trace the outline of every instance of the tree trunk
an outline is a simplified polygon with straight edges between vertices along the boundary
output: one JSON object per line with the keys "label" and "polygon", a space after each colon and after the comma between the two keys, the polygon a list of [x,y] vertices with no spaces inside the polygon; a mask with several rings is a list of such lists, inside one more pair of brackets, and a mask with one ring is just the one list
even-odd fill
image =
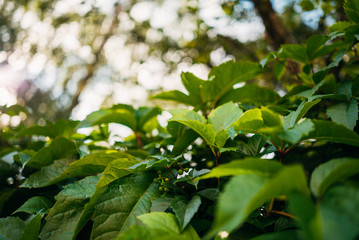
{"label": "tree trunk", "polygon": [[281,44],[286,43],[293,43],[291,36],[285,28],[277,14],[273,9],[272,5],[270,0],[252,0],[253,3],[258,14],[261,18],[265,27],[266,31],[266,37],[270,45],[276,50],[280,47]]}

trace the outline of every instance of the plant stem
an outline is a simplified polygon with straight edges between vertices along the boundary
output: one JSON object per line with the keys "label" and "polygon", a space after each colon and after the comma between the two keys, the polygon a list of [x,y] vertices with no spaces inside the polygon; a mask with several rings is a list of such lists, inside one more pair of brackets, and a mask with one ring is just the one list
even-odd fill
{"label": "plant stem", "polygon": [[297,218],[292,215],[291,214],[280,211],[272,210],[271,213],[273,213],[284,216],[288,217],[295,220]]}
{"label": "plant stem", "polygon": [[269,208],[267,212],[267,216],[269,216],[272,211],[274,203],[274,198],[272,198],[270,204]]}
{"label": "plant stem", "polygon": [[143,145],[140,135],[140,133],[135,133],[135,135],[138,145],[139,149],[143,149]]}

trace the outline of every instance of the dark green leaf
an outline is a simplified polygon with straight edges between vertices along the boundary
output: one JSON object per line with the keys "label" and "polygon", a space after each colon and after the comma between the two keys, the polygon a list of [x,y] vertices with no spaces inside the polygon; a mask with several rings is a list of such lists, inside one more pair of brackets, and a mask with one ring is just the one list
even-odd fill
{"label": "dark green leaf", "polygon": [[274,232],[272,233],[262,234],[254,238],[251,239],[254,240],[300,240],[300,234],[298,230],[285,230],[287,231]]}
{"label": "dark green leaf", "polygon": [[326,114],[335,122],[339,124],[343,125],[352,130],[353,130],[356,125],[356,123],[358,119],[358,105],[357,101],[353,98],[350,102],[351,103],[340,103],[332,106],[328,108]]}
{"label": "dark green leaf", "polygon": [[52,151],[50,147],[44,147],[37,152],[27,161],[23,163],[23,166],[27,166],[35,168],[40,168],[46,166],[47,166],[52,163],[53,163],[53,155]]}
{"label": "dark green leaf", "polygon": [[153,183],[154,175],[147,173],[138,173],[125,177],[121,178],[109,184],[107,189],[99,198],[95,207],[95,211],[93,217],[94,222],[91,237],[93,239],[108,239],[115,238],[122,232],[128,229],[132,225],[139,224],[139,221],[136,217],[144,213],[149,212],[153,202],[159,195],[158,184]]}
{"label": "dark green leaf", "polygon": [[153,212],[165,212],[171,205],[172,200],[173,202],[173,198],[166,197],[162,197],[153,201],[150,211]]}
{"label": "dark green leaf", "polygon": [[354,22],[359,23],[359,5],[358,1],[354,0],[345,0],[344,3],[344,9],[346,14],[349,19],[349,20]]}
{"label": "dark green leaf", "polygon": [[49,199],[47,197],[39,196],[35,196],[26,201],[23,205],[16,210],[13,214],[20,212],[25,212],[29,214],[36,214],[40,213],[44,214],[47,210],[53,206],[53,202]]}
{"label": "dark green leaf", "polygon": [[235,84],[249,80],[254,78],[262,72],[261,68],[258,63],[248,62],[243,61],[239,62],[228,61],[228,62],[222,64],[213,68],[209,74],[209,81],[204,82],[203,89],[203,96],[206,101],[216,99],[217,101],[227,93]]}
{"label": "dark green leaf", "polygon": [[284,118],[285,124],[285,128],[289,128],[294,126],[299,120],[305,116],[305,115],[310,109],[321,101],[320,99],[317,99],[313,101],[307,101],[309,102],[304,101],[299,105],[296,111],[289,115],[285,117]]}
{"label": "dark green leaf", "polygon": [[57,137],[51,142],[50,147],[52,151],[54,159],[58,159],[67,157],[68,155],[77,153],[77,149],[75,143],[70,140],[66,138],[62,137]]}
{"label": "dark green leaf", "polygon": [[359,233],[359,215],[357,214],[357,210],[359,206],[359,189],[354,187],[344,186],[337,186],[328,190],[324,195],[322,200],[320,204],[320,213],[322,222],[322,226],[324,239],[339,239],[343,240],[356,239]]}
{"label": "dark green leaf", "polygon": [[259,104],[263,105],[272,103],[279,99],[279,95],[275,92],[268,88],[264,88],[256,85],[254,84],[247,84],[243,86],[243,87],[235,89],[230,90],[225,96],[223,96],[219,102],[219,105],[230,101],[237,102],[255,104],[255,105]]}
{"label": "dark green leaf", "polygon": [[282,169],[282,165],[278,162],[272,160],[253,158],[248,157],[242,160],[235,160],[229,163],[222,164],[217,167],[212,169],[211,172],[199,178],[200,180],[205,179],[217,177],[232,176],[238,175],[255,174],[263,176],[270,176],[276,173]]}
{"label": "dark green leaf", "polygon": [[137,122],[137,131],[143,131],[147,123],[155,117],[161,113],[161,109],[158,107],[139,107],[138,110],[136,110],[135,114]]}
{"label": "dark green leaf", "polygon": [[300,3],[300,5],[303,11],[310,11],[314,9],[315,7],[314,3],[310,0],[302,0]]}
{"label": "dark green leaf", "polygon": [[278,135],[281,139],[289,143],[294,144],[296,143],[307,136],[313,131],[315,126],[311,120],[309,119],[305,119],[305,120],[294,125],[294,127],[287,129],[283,132]]}
{"label": "dark green leaf", "polygon": [[198,210],[199,207],[201,203],[201,198],[197,195],[195,195],[188,203],[186,199],[179,196],[176,196],[173,201],[172,200],[171,206],[176,215],[177,220],[178,220],[180,231],[181,232],[185,229],[191,220]]}
{"label": "dark green leaf", "polygon": [[194,240],[198,240],[200,239],[198,235],[194,229],[190,226],[188,226],[181,234],[181,230],[178,224],[174,215],[169,213],[153,212],[154,213],[149,213],[141,215],[138,218],[148,227],[155,230],[158,229],[165,231],[168,234],[179,235],[179,234],[184,238],[182,239]]}
{"label": "dark green leaf", "polygon": [[25,228],[25,224],[20,218],[14,217],[8,217],[4,218],[0,218],[0,237],[1,239],[10,240],[17,240],[21,239],[21,237]]}
{"label": "dark green leaf", "polygon": [[105,123],[116,123],[124,125],[130,128],[134,131],[136,131],[137,125],[137,121],[135,116],[134,113],[125,109],[116,109],[109,112],[91,124],[94,125],[99,125]]}
{"label": "dark green leaf", "polygon": [[26,226],[23,232],[22,236],[20,240],[38,240],[38,236],[40,231],[41,225],[42,214],[38,213],[38,214],[34,216],[27,220]]}
{"label": "dark green leaf", "polygon": [[306,195],[309,195],[309,191],[307,187],[306,176],[301,166],[291,166],[289,167],[285,167],[271,178],[255,174],[234,176],[226,185],[224,191],[219,200],[217,207],[215,220],[212,228],[208,236],[212,236],[222,231],[230,232],[241,225],[253,210],[261,206],[265,202],[279,195],[287,195],[295,191],[299,191]]}
{"label": "dark green leaf", "polygon": [[322,234],[322,229],[320,217],[319,213],[315,205],[311,200],[311,199],[304,195],[299,193],[294,193],[289,194],[289,207],[294,216],[296,217],[306,239],[323,239]]}
{"label": "dark green leaf", "polygon": [[70,163],[71,163],[75,160],[72,159],[62,159],[58,160],[55,160],[51,165],[44,167],[43,167],[37,172],[33,174],[28,178],[25,181],[21,186],[22,187],[31,188],[35,188],[47,186],[52,184],[58,181],[56,181],[64,171],[68,168]]}
{"label": "dark green leaf", "polygon": [[74,236],[76,227],[79,220],[82,214],[85,205],[87,201],[82,198],[70,198],[62,197],[64,198],[59,198],[45,219],[47,220],[45,225],[41,231],[40,235],[39,235],[41,239],[72,239]]}
{"label": "dark green leaf", "polygon": [[342,143],[354,146],[359,146],[359,137],[356,133],[341,125],[339,125],[333,122],[320,120],[312,120],[312,123],[314,123],[314,131],[310,132],[308,135],[303,137],[300,141],[303,141],[311,139],[320,140],[324,140],[338,143]]}
{"label": "dark green leaf", "polygon": [[89,198],[94,194],[96,185],[99,181],[100,180],[100,176],[89,176],[81,180],[77,181],[74,183],[66,185],[62,191],[55,197],[56,199],[63,198],[80,198],[84,199]]}
{"label": "dark green leaf", "polygon": [[152,98],[157,99],[167,100],[171,100],[176,102],[181,103],[188,105],[194,106],[197,104],[193,102],[192,102],[189,96],[177,90],[171,90],[173,91],[162,92],[153,96]]}
{"label": "dark green leaf", "polygon": [[311,190],[314,195],[318,197],[322,196],[327,189],[332,185],[337,182],[341,181],[355,174],[359,173],[359,159],[345,158],[339,159],[334,159],[320,165],[313,171],[311,178],[310,184]]}
{"label": "dark green leaf", "polygon": [[308,57],[307,55],[305,46],[304,46],[297,44],[283,44],[280,50],[279,51],[278,57],[281,58],[287,58],[303,63],[307,63]]}
{"label": "dark green leaf", "polygon": [[332,49],[326,47],[325,43],[329,40],[329,37],[325,35],[314,35],[309,38],[306,43],[307,45],[307,47],[306,52],[310,60],[314,60],[315,58],[323,56],[327,54],[329,54]]}
{"label": "dark green leaf", "polygon": [[184,86],[187,90],[189,94],[189,98],[190,98],[192,104],[191,105],[193,106],[201,104],[203,101],[201,94],[201,88],[205,81],[197,77],[191,73],[187,72],[182,72],[181,75],[182,82]]}
{"label": "dark green leaf", "polygon": [[43,136],[47,136],[51,138],[57,137],[56,136],[56,132],[52,129],[47,126],[30,126],[32,127],[25,128],[19,132],[17,136],[21,137],[22,136],[32,135]]}

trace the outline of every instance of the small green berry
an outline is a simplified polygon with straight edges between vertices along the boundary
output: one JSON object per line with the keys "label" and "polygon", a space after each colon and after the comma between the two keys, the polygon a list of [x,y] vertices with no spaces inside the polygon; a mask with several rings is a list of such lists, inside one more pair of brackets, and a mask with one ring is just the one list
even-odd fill
{"label": "small green berry", "polygon": [[155,182],[159,182],[159,179],[158,178],[154,178],[153,182],[154,181]]}
{"label": "small green berry", "polygon": [[161,186],[164,186],[165,184],[166,183],[162,181],[161,184]]}
{"label": "small green berry", "polygon": [[159,191],[163,191],[164,190],[163,187],[159,187]]}
{"label": "small green berry", "polygon": [[165,192],[169,192],[171,190],[167,187],[165,187],[164,190]]}
{"label": "small green berry", "polygon": [[183,170],[181,169],[180,169],[176,172],[180,175],[184,174],[183,173]]}
{"label": "small green berry", "polygon": [[165,178],[165,182],[169,183],[168,182],[171,180],[169,178]]}
{"label": "small green berry", "polygon": [[158,173],[156,174],[161,175],[161,171],[160,170],[156,172]]}
{"label": "small green berry", "polygon": [[208,168],[212,168],[214,166],[214,162],[212,161],[210,161],[206,163],[206,165]]}
{"label": "small green berry", "polygon": [[189,168],[185,168],[184,171],[187,172],[189,171]]}

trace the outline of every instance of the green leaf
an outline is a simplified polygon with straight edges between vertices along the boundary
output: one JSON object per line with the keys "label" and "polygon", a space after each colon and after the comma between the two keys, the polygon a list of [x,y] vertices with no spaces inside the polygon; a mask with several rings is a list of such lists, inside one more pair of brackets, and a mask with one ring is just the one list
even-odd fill
{"label": "green leaf", "polygon": [[120,152],[113,150],[108,150],[106,151],[102,151],[96,152],[86,156],[83,158],[72,163],[69,167],[61,176],[61,178],[65,179],[67,178],[81,176],[85,176],[99,173],[104,171],[108,164],[116,159],[123,158],[134,159],[131,155],[124,152]]}
{"label": "green leaf", "polygon": [[321,99],[317,99],[313,101],[307,101],[309,102],[304,101],[299,105],[296,111],[291,114],[287,115],[289,116],[284,117],[284,121],[290,124],[284,124],[287,125],[285,128],[289,128],[294,126],[299,120],[305,116],[305,115],[310,109],[321,101]]}
{"label": "green leaf", "polygon": [[56,136],[56,132],[52,129],[47,126],[41,126],[35,125],[37,126],[31,126],[27,128],[22,129],[17,135],[19,137],[30,135],[43,136],[47,136],[51,138],[57,137]]}
{"label": "green leaf", "polygon": [[346,81],[342,82],[338,88],[338,94],[341,94],[346,95],[348,101],[350,101],[352,97],[352,87],[353,83],[350,81]]}
{"label": "green leaf", "polygon": [[335,186],[327,191],[324,195],[319,207],[321,216],[323,233],[324,239],[334,240],[339,239],[345,240],[354,239],[358,236],[359,232],[359,215],[357,214],[357,210],[359,206],[359,190],[357,187],[343,186]]}
{"label": "green leaf", "polygon": [[128,168],[138,163],[140,162],[138,161],[133,159],[123,158],[119,158],[109,163],[104,171],[102,176],[96,186],[98,188],[104,187],[115,180],[133,173],[136,169],[130,169]]}
{"label": "green leaf", "polygon": [[201,115],[193,111],[185,110],[183,110],[180,115],[176,115],[169,121],[173,121],[178,122],[190,128],[202,137],[207,143],[208,144],[212,144],[212,146],[215,142],[215,139],[216,133],[213,127],[213,125],[205,123],[207,122],[205,118]]}
{"label": "green leaf", "polygon": [[79,220],[81,216],[85,205],[87,201],[82,198],[72,198],[62,197],[64,198],[59,198],[49,213],[46,218],[46,223],[40,233],[39,237],[42,239],[72,239],[74,236],[76,227]]}
{"label": "green leaf", "polygon": [[228,163],[221,164],[217,167],[212,169],[210,173],[200,177],[199,180],[211,178],[230,176],[242,175],[255,174],[263,176],[271,176],[281,170],[283,166],[279,162],[271,160],[256,158],[248,157],[242,160],[235,160]]}
{"label": "green leaf", "polygon": [[218,107],[209,113],[208,118],[208,122],[213,125],[213,127],[216,133],[220,132],[219,131],[228,129],[242,114],[243,112],[237,105],[232,102],[228,102],[228,103],[222,105]]}
{"label": "green leaf", "polygon": [[58,159],[67,157],[68,155],[77,153],[77,149],[76,146],[73,141],[63,137],[57,137],[51,142],[50,147],[52,151],[54,159]]}
{"label": "green leaf", "polygon": [[51,128],[55,130],[56,134],[56,136],[62,136],[67,138],[71,137],[71,136],[75,131],[80,122],[78,121],[69,120],[59,119],[61,120],[57,120],[54,124],[50,124]]}
{"label": "green leaf", "polygon": [[188,226],[181,234],[181,230],[178,224],[174,215],[169,213],[157,212],[155,212],[151,213],[143,214],[137,217],[148,227],[155,230],[158,229],[165,231],[168,234],[178,235],[180,234],[183,238],[184,239],[195,240],[199,240],[200,238],[199,237],[195,231],[191,226]]}
{"label": "green leaf", "polygon": [[177,90],[171,90],[173,91],[162,92],[151,97],[155,99],[170,100],[192,106],[196,106],[196,103],[192,102],[189,96]]}
{"label": "green leaf", "polygon": [[335,122],[339,124],[341,124],[352,130],[353,130],[356,125],[356,123],[358,119],[358,105],[357,101],[353,98],[350,102],[351,103],[340,103],[332,106],[327,109],[326,114]]}
{"label": "green leaf", "polygon": [[109,109],[100,109],[100,110],[93,112],[88,115],[87,115],[85,119],[79,123],[78,128],[89,127],[94,125],[94,123],[103,117],[111,113],[111,110]]}
{"label": "green leaf", "polygon": [[20,207],[16,210],[13,214],[20,212],[25,212],[29,214],[33,214],[44,213],[50,208],[53,206],[53,202],[49,199],[46,197],[40,196],[36,196],[29,199]]}
{"label": "green leaf", "polygon": [[260,135],[255,135],[251,137],[250,137],[248,141],[248,143],[240,142],[238,143],[237,148],[235,148],[232,150],[238,151],[244,154],[244,155],[257,157],[258,156],[263,155],[265,151],[261,152],[262,148],[264,147],[267,142],[267,139],[264,137]]}
{"label": "green leaf", "polygon": [[146,124],[147,123],[155,117],[161,113],[161,109],[158,107],[139,107],[138,110],[135,111],[135,114],[137,122],[137,126],[136,131],[144,131]]}
{"label": "green leaf", "polygon": [[42,214],[38,213],[38,214],[32,217],[28,220],[27,221],[26,225],[20,240],[38,240],[38,236],[40,231],[41,225]]}
{"label": "green leaf", "polygon": [[153,203],[150,210],[152,212],[165,212],[171,205],[172,200],[173,202],[173,198],[166,197],[162,197],[153,201]]}
{"label": "green leaf", "polygon": [[14,217],[8,217],[4,218],[0,218],[0,237],[1,239],[10,240],[17,240],[21,239],[22,234],[25,228],[25,224],[20,218]]}
{"label": "green leaf", "polygon": [[173,156],[177,156],[180,155],[185,152],[189,145],[193,143],[198,137],[198,134],[194,131],[191,129],[189,129],[184,126],[183,125],[176,122],[169,122],[167,128],[168,130],[170,127],[170,126],[172,123],[177,124],[182,126],[182,132],[175,138],[176,140],[173,147],[172,152]]}
{"label": "green leaf", "polygon": [[188,203],[186,199],[179,196],[176,196],[173,201],[172,200],[171,206],[176,215],[177,220],[178,220],[180,231],[181,232],[185,229],[190,222],[191,220],[198,210],[198,209],[201,204],[201,198],[197,195],[195,195]]}
{"label": "green leaf", "polygon": [[300,234],[298,230],[284,230],[286,231],[275,232],[264,234],[262,234],[254,238],[251,239],[253,240],[299,240],[303,238],[300,238]]}
{"label": "green leaf", "polygon": [[44,167],[43,167],[37,172],[36,172],[28,177],[25,181],[21,186],[21,187],[30,188],[35,188],[47,186],[59,181],[56,179],[60,178],[61,174],[68,168],[70,163],[71,163],[75,160],[73,159],[62,159],[58,160],[55,160],[51,165]]}
{"label": "green leaf", "polygon": [[303,11],[310,11],[314,9],[315,9],[315,7],[314,3],[310,0],[302,0],[300,3],[300,5]]}
{"label": "green leaf", "polygon": [[21,186],[22,187],[36,188],[41,187],[48,186],[66,179],[74,177],[86,176],[96,174],[103,172],[108,164],[114,160],[120,158],[127,158],[132,159],[132,156],[126,153],[122,152],[118,152],[114,150],[108,150],[106,151],[101,151],[88,155],[81,159],[76,161],[72,159],[67,159],[57,160],[52,164],[48,166],[44,167],[39,171],[31,175]]}
{"label": "green leaf", "polygon": [[[257,109],[250,109],[240,116],[238,120],[232,125],[235,130],[241,133],[256,133],[267,136],[268,135],[273,135],[279,133],[277,132],[282,132],[283,128],[283,121],[280,115],[273,112],[267,108],[264,107],[260,109],[256,108]],[[272,141],[274,140],[272,137]]]}
{"label": "green leaf", "polygon": [[248,103],[258,105],[263,105],[273,103],[280,98],[278,94],[272,90],[268,88],[261,87],[257,85],[253,84],[247,84],[240,88],[230,90],[226,95],[222,97],[218,104],[222,104],[231,101],[235,102]]}
{"label": "green leaf", "polygon": [[339,182],[355,174],[359,173],[359,159],[347,158],[343,158],[339,159],[334,159],[320,165],[313,171],[311,178],[310,184],[311,190],[314,195],[318,197],[322,196],[327,189],[332,185],[337,182]]}
{"label": "green leaf", "polygon": [[309,119],[305,119],[305,120],[300,122],[300,123],[293,125],[295,126],[288,129],[278,135],[281,139],[289,143],[294,144],[298,142],[302,139],[307,136],[313,131],[315,126],[311,120]]}
{"label": "green leaf", "polygon": [[354,22],[359,23],[359,5],[358,1],[354,0],[345,0],[344,3],[344,9],[346,14],[349,19],[349,20]]}
{"label": "green leaf", "polygon": [[322,229],[320,216],[317,208],[311,200],[311,199],[304,195],[299,193],[294,192],[289,195],[289,208],[292,214],[296,217],[300,227],[303,231],[303,236],[304,234],[305,239],[323,239],[322,234]]}
{"label": "green leaf", "polygon": [[219,200],[216,210],[216,214],[213,226],[211,230],[207,236],[212,236],[221,231],[231,232],[242,224],[250,214],[254,210],[270,199],[282,195],[287,195],[295,191],[299,191],[306,195],[310,195],[307,186],[305,174],[301,166],[292,166],[284,168],[272,177],[271,178],[255,174],[234,176],[226,185],[224,191]]}
{"label": "green leaf", "polygon": [[85,223],[84,218],[87,222],[90,217],[87,212],[86,205],[89,201],[88,199],[95,193],[95,186],[99,179],[99,176],[90,176],[67,186],[56,196],[57,201],[49,213],[46,218],[46,223],[40,234],[40,238],[45,239],[75,239],[76,235]]}
{"label": "green leaf", "polygon": [[52,151],[50,147],[43,147],[37,152],[27,161],[26,160],[23,164],[23,166],[28,166],[34,168],[40,168],[46,166],[47,166],[52,163],[53,163],[53,156]]}
{"label": "green leaf", "polygon": [[116,123],[124,125],[128,127],[134,131],[136,131],[137,125],[137,121],[135,116],[133,112],[129,111],[126,109],[115,109],[111,111],[110,111],[105,115],[99,118],[99,119],[92,123],[92,125],[99,125],[105,123]]}
{"label": "green leaf", "polygon": [[203,96],[206,101],[214,99],[218,101],[222,97],[236,84],[242,82],[253,79],[254,78],[261,73],[262,70],[259,64],[257,63],[242,61],[237,62],[229,61],[213,68],[212,69],[209,74],[209,81],[204,82],[203,87]]}
{"label": "green leaf", "polygon": [[181,79],[184,86],[188,92],[189,93],[189,97],[191,101],[192,104],[190,105],[195,106],[203,103],[201,89],[205,81],[197,77],[191,73],[187,72],[182,72],[181,75]]}
{"label": "green leaf", "polygon": [[280,58],[287,58],[303,63],[307,63],[308,59],[308,57],[306,53],[306,47],[302,45],[296,44],[284,44],[281,46],[281,50],[280,48],[278,56]]}
{"label": "green leaf", "polygon": [[95,211],[93,217],[94,222],[91,237],[93,239],[107,239],[116,238],[121,233],[127,229],[132,225],[139,224],[139,221],[136,217],[144,213],[149,212],[153,201],[159,197],[158,184],[153,183],[154,175],[147,173],[137,173],[126,177],[121,178],[109,184],[106,191],[100,196],[95,207]]}
{"label": "green leaf", "polygon": [[307,136],[305,136],[299,140],[301,141],[305,141],[310,139],[321,140],[325,140],[333,142],[346,144],[354,146],[359,146],[359,137],[356,133],[341,125],[337,124],[333,122],[320,120],[311,120],[314,125],[314,131],[310,132]]}
{"label": "green leaf", "polygon": [[306,42],[307,47],[306,52],[310,60],[314,60],[315,58],[323,56],[328,54],[333,50],[332,48],[328,48],[325,44],[329,39],[329,37],[325,35],[315,35],[308,38],[308,40]]}
{"label": "green leaf", "polygon": [[229,135],[227,131],[227,130],[222,129],[224,130],[219,131],[216,135],[215,140],[215,144],[219,149],[223,148],[223,147],[230,136]]}
{"label": "green leaf", "polygon": [[89,198],[94,194],[96,185],[99,181],[100,180],[100,176],[89,176],[87,177],[82,179],[71,184],[66,185],[62,191],[56,196],[55,197],[56,199],[63,198],[80,198],[84,199]]}
{"label": "green leaf", "polygon": [[125,231],[117,238],[115,239],[120,240],[155,240],[153,239],[160,240],[185,240],[182,236],[172,233],[167,232],[164,230],[151,228],[144,226],[132,225],[129,229]]}

